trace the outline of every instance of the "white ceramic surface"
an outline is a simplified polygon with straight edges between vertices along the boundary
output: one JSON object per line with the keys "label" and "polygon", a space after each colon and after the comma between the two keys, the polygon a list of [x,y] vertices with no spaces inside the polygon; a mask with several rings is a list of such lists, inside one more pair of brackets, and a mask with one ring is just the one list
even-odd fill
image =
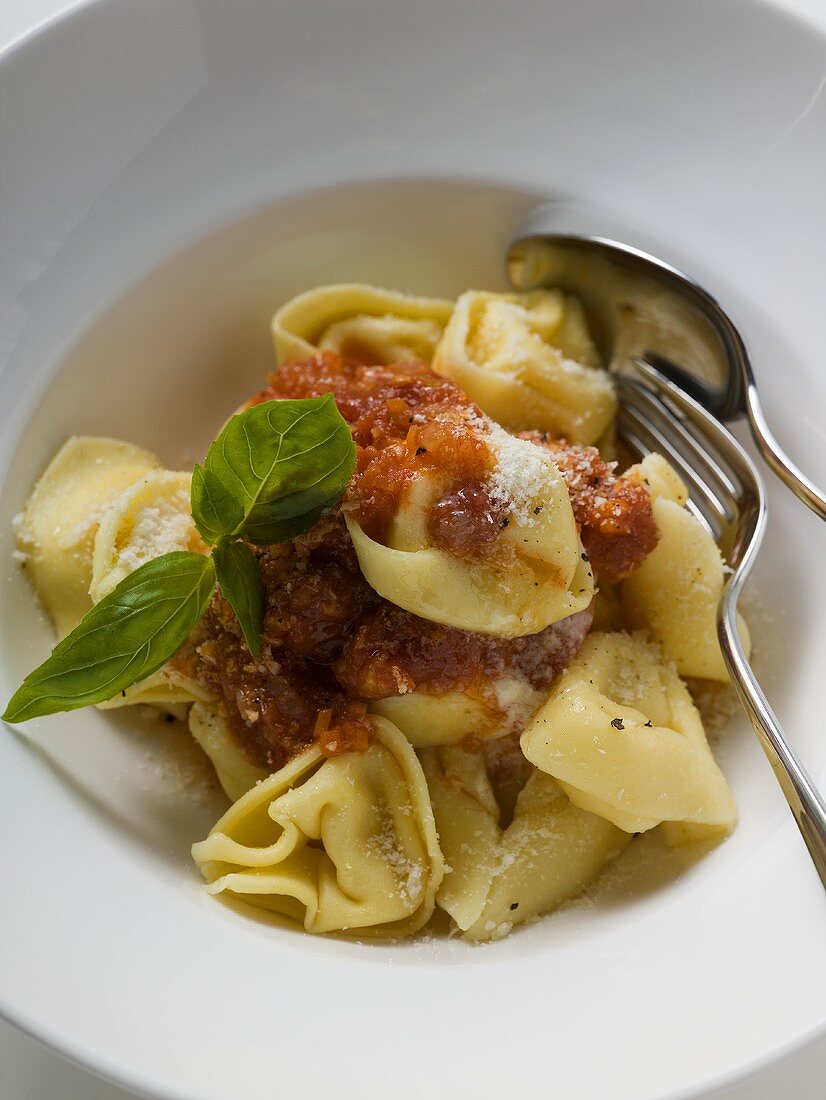
{"label": "white ceramic surface", "polygon": [[[174,3],[95,3],[7,56],[0,65],[3,231],[0,465],[8,470],[1,503],[0,696],[47,651],[50,637],[12,560],[8,521],[53,447],[71,430],[107,432],[156,448],[170,463],[195,457],[226,410],[256,384],[269,359],[266,319],[277,300],[318,280],[361,277],[437,293],[500,283],[503,244],[537,200],[551,198],[688,268],[719,294],[744,327],[777,433],[804,467],[824,479],[823,218],[826,41],[778,11],[752,3],[423,1],[414,7],[347,1]],[[826,1026],[824,898],[758,748],[742,724],[733,724],[720,751],[743,815],[733,840],[676,880],[612,893],[591,909],[575,909],[487,949],[448,941],[384,948],[317,940],[252,922],[204,898],[185,852],[217,811],[191,766],[174,758],[163,728],[83,713],[46,720],[0,739],[0,815],[7,877],[0,919],[0,1000],[10,1017],[108,1075],[163,1097],[217,1098],[267,1094],[356,1096],[533,1093],[638,1100],[688,1095],[768,1059]],[[826,595],[820,580],[826,532],[772,486],[772,524],[756,582],[760,668],[778,710],[818,779],[826,779],[820,696],[826,641]]]}

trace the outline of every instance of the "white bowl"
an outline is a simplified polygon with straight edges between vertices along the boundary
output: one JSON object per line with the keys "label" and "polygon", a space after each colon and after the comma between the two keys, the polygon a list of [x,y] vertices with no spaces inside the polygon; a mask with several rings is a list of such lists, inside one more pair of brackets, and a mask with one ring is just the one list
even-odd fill
{"label": "white bowl", "polygon": [[[805,25],[757,3],[565,0],[424,0],[379,4],[372,0],[190,0],[165,4],[93,3],[6,54],[1,65],[4,232],[0,461],[5,476],[0,515],[1,699],[52,644],[13,556],[9,522],[45,461],[69,432],[95,432],[132,439],[175,463],[197,458],[228,410],[258,386],[270,362],[268,317],[285,296],[319,282],[357,278],[438,294],[501,284],[503,248],[537,202],[556,199],[561,216],[641,244],[692,272],[729,306],[749,341],[772,425],[797,461],[823,481],[826,399],[823,338],[826,168],[824,73],[826,41]],[[197,781],[197,760],[181,766],[166,726],[84,711],[37,722],[0,736],[0,829],[5,884],[0,919],[0,999],[9,1018],[106,1075],[158,1097],[212,1100],[261,1095],[362,1097],[558,1095],[580,1100],[638,1100],[691,1095],[760,1064],[826,1027],[824,897],[773,777],[744,721],[733,722],[719,750],[742,814],[733,839],[680,875],[650,872],[486,949],[447,939],[384,947],[318,939],[254,921],[205,897],[187,851],[220,810]],[[753,588],[758,669],[794,743],[818,780],[826,778],[822,677],[826,655],[825,530],[771,480],[772,523]]]}

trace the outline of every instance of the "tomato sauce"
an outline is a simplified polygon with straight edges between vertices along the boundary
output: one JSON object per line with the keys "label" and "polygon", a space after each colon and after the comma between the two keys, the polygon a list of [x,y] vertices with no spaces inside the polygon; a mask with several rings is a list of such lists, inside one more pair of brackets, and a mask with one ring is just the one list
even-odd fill
{"label": "tomato sauce", "polygon": [[[452,554],[482,557],[495,553],[496,536],[507,521],[502,505],[492,500],[483,484],[494,463],[479,409],[453,384],[420,363],[375,366],[351,363],[336,355],[326,354],[283,365],[251,404],[275,398],[302,398],[332,393],[357,445],[357,468],[341,504],[304,534],[280,546],[251,547],[258,560],[266,599],[261,654],[252,658],[230,605],[217,593],[179,662],[215,695],[233,738],[255,764],[273,772],[312,742],[329,755],[366,748],[371,734],[368,701],[419,691],[435,696],[458,690],[480,703],[489,719],[484,735],[512,732],[513,684],[526,700],[544,692],[575,656],[592,620],[590,609],[528,637],[501,639],[452,629],[414,616],[382,599],[364,580],[342,513],[350,509],[373,539],[384,539],[390,521],[416,476],[424,472],[435,478],[439,489],[427,515],[428,538]],[[585,545],[603,578],[622,576],[636,566],[657,540],[647,492],[616,476],[592,448],[578,448],[529,432],[531,441],[550,448],[565,478]],[[501,684],[509,685],[509,694],[496,692]]]}
{"label": "tomato sauce", "polygon": [[364,530],[375,541],[386,542],[389,525],[415,479],[423,475],[433,478],[439,493],[428,509],[428,534],[434,544],[457,556],[486,557],[493,552],[493,541],[504,518],[502,506],[494,502],[481,484],[495,464],[480,410],[454,383],[437,375],[419,361],[384,367],[354,363],[327,352],[311,359],[287,363],[270,377],[270,384],[253,402],[281,398],[302,398],[332,393],[357,445],[357,469],[344,501]]}
{"label": "tomato sauce", "polygon": [[616,583],[633,573],[658,543],[658,535],[649,493],[644,485],[615,472],[616,464],[603,462],[596,448],[572,445],[563,440],[553,440],[544,432],[522,432],[520,436],[549,450],[566,483],[583,545],[588,555],[597,580],[606,583]]}

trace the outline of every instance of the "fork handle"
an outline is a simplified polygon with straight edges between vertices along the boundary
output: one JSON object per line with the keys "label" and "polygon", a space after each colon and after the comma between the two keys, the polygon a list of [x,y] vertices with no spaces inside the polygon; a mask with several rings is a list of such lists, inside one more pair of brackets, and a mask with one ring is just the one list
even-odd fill
{"label": "fork handle", "polygon": [[718,635],[724,659],[736,690],[791,809],[822,883],[826,888],[826,804],[789,743],[754,674],[742,645],[736,625],[736,607],[740,584],[737,578],[731,577],[720,604],[718,619]]}
{"label": "fork handle", "polygon": [[751,380],[746,388],[746,410],[752,435],[762,457],[771,469],[797,497],[822,519],[826,521],[826,496],[788,457],[778,443],[768,425],[754,384]]}

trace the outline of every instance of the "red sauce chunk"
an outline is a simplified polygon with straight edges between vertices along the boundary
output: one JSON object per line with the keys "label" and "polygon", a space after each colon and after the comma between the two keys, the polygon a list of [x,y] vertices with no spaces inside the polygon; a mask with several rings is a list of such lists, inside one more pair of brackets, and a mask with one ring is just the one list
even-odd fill
{"label": "red sauce chunk", "polygon": [[632,479],[616,473],[616,463],[603,462],[596,448],[572,445],[563,440],[554,440],[541,432],[522,432],[519,436],[549,450],[566,483],[581,539],[598,579],[606,583],[616,583],[633,573],[658,543],[658,535],[649,494],[645,486]]}
{"label": "red sauce chunk", "polygon": [[332,393],[341,413],[351,428],[357,447],[357,469],[344,501],[369,537],[385,543],[390,523],[415,478],[425,474],[434,479],[440,491],[428,514],[428,532],[434,544],[457,556],[487,557],[494,552],[493,540],[503,517],[481,483],[493,467],[493,457],[485,436],[481,411],[456,385],[418,362],[381,366],[358,364],[328,353],[306,360],[284,364],[270,379],[270,385],[253,402],[281,398],[300,398]]}
{"label": "red sauce chunk", "polygon": [[338,678],[354,695],[367,699],[377,699],[418,690],[437,695],[458,689],[482,695],[489,680],[507,676],[518,678],[534,689],[546,689],[575,656],[590,626],[592,615],[590,609],[554,624],[537,634],[511,639],[504,639],[457,630],[419,618],[383,600],[379,607],[364,617],[345,647],[335,667]]}
{"label": "red sauce chunk", "polygon": [[[235,738],[257,765],[275,771],[313,741],[317,732],[322,745],[335,741],[343,752],[354,743],[366,748],[369,723],[363,709],[354,713],[349,704],[353,701],[338,682],[331,667],[362,615],[377,605],[380,599],[364,580],[341,515],[337,510],[293,541],[266,548],[252,548],[258,559],[266,598],[261,653],[253,659],[245,643],[235,614],[221,595],[216,595],[197,629],[189,661],[192,673],[218,698]],[[330,711],[326,724],[316,729],[319,713]]]}

